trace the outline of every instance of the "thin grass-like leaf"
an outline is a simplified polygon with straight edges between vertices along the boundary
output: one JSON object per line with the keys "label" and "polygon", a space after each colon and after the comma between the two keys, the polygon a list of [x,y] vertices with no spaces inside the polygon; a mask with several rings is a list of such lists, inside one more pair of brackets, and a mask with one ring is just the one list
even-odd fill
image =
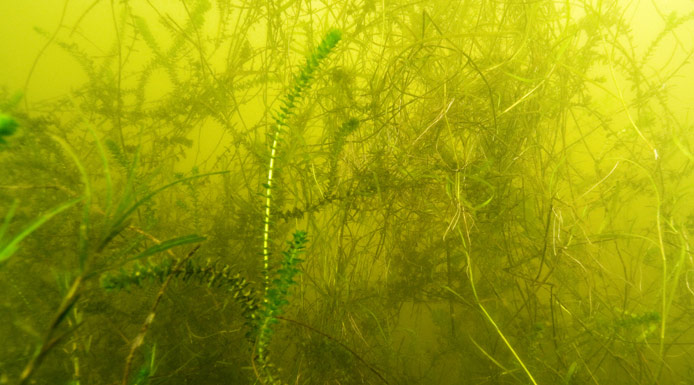
{"label": "thin grass-like leaf", "polygon": [[133,257],[129,260],[136,260],[165,251],[174,247],[192,243],[197,243],[205,241],[208,238],[195,234],[191,234],[185,236],[174,238],[153,246]]}
{"label": "thin grass-like leaf", "polygon": [[18,248],[20,242],[47,221],[57,214],[67,209],[77,203],[83,200],[83,198],[78,198],[62,204],[40,217],[33,222],[23,230],[8,243],[4,245],[0,251],[0,263],[2,263],[14,254]]}
{"label": "thin grass-like leaf", "polygon": [[131,214],[141,205],[149,200],[159,193],[177,184],[191,180],[207,176],[223,174],[228,173],[228,171],[219,171],[217,172],[212,172],[179,179],[163,186],[147,194],[118,216],[114,222],[110,226],[112,230],[99,247],[99,250],[103,249],[106,245],[118,232],[122,231],[124,222],[128,217]]}
{"label": "thin grass-like leaf", "polygon": [[90,213],[92,198],[92,191],[90,182],[85,168],[77,155],[66,141],[56,136],[52,135],[53,139],[60,144],[73,161],[78,169],[84,186],[84,190],[83,195],[85,200],[84,205],[81,225],[79,227],[79,232],[78,255],[80,268],[83,268],[87,257],[88,241],[88,233],[90,225]]}
{"label": "thin grass-like leaf", "polygon": [[13,217],[19,202],[18,199],[15,199],[10,207],[9,211],[7,213],[4,218],[2,226],[0,226],[0,245],[3,243],[4,235],[9,227],[9,223],[10,223]]}
{"label": "thin grass-like leaf", "polygon": [[102,164],[106,186],[106,201],[105,212],[107,217],[109,215],[112,203],[113,192],[113,188],[111,174],[107,156],[105,150],[101,141],[94,130],[91,126],[87,127],[94,138],[96,145]]}

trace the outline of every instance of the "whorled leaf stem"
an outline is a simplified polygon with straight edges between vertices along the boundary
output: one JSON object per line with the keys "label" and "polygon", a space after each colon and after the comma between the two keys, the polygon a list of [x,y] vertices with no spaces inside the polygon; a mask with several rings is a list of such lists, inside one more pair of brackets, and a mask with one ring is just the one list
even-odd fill
{"label": "whorled leaf stem", "polygon": [[263,244],[262,250],[263,260],[264,289],[266,298],[270,283],[269,271],[270,245],[270,232],[273,184],[279,145],[283,131],[288,127],[288,120],[292,116],[304,92],[309,88],[315,72],[319,65],[330,53],[341,39],[341,30],[331,29],[311,55],[307,57],[306,62],[296,78],[289,92],[283,97],[279,111],[274,114],[274,125],[271,134],[270,155],[266,182],[263,186],[265,189],[264,193]]}

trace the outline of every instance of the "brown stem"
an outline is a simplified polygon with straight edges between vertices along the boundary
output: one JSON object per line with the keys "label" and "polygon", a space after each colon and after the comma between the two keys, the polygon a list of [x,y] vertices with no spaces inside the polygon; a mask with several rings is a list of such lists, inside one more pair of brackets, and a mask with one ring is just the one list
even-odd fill
{"label": "brown stem", "polygon": [[[121,384],[123,385],[127,385],[127,382],[136,350],[142,345],[145,336],[154,319],[156,312],[156,310],[174,274],[169,274],[160,289],[151,308],[149,313],[142,326],[139,333],[135,338],[131,344],[129,353],[127,357]],[[173,270],[177,269],[184,264],[197,251],[200,245],[196,245],[186,256],[186,257],[179,260]]]}

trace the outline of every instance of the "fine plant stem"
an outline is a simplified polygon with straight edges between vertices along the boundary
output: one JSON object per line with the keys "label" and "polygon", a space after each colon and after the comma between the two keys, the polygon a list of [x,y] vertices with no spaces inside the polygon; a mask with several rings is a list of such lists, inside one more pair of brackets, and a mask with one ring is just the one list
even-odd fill
{"label": "fine plant stem", "polygon": [[656,160],[657,160],[659,156],[657,150],[653,144],[646,138],[642,131],[634,120],[627,105],[620,87],[618,83],[615,75],[614,68],[612,61],[612,56],[610,52],[607,52],[607,47],[608,45],[605,40],[604,36],[602,37],[605,48],[605,51],[608,62],[608,66],[610,70],[611,77],[619,96],[619,100],[626,114],[631,125],[638,135],[645,143],[653,153]]}
{"label": "fine plant stem", "polygon": [[389,382],[384,378],[382,374],[371,365],[363,358],[352,349],[340,341],[333,337],[311,326],[301,322],[281,316],[278,316],[275,318],[298,325],[324,337],[329,340],[337,344],[355,357],[359,361],[378,377],[383,383],[389,385]]}
{"label": "fine plant stem", "polygon": [[[488,312],[479,299],[474,282],[473,269],[469,251],[465,252],[467,263],[467,272],[473,295],[478,306],[488,321],[496,331],[504,343],[511,352],[516,360],[521,366],[533,385],[538,385],[538,384],[521,358]],[[462,300],[464,298],[450,288],[446,288]],[[459,234],[464,244],[465,242],[465,237],[460,229],[458,229]]]}
{"label": "fine plant stem", "polygon": [[[174,275],[168,275],[168,276],[160,288],[152,305],[149,313],[141,327],[140,331],[131,344],[128,356],[127,356],[121,384],[126,385],[130,372],[135,353],[144,341],[144,338],[155,317],[158,306],[173,276]],[[174,270],[179,268],[185,264],[201,246],[197,245],[187,254],[185,258],[180,259],[174,267]]]}
{"label": "fine plant stem", "polygon": [[642,170],[649,180],[652,186],[655,195],[656,203],[656,213],[655,220],[658,239],[657,244],[662,265],[661,272],[662,287],[661,300],[661,307],[660,328],[658,354],[659,362],[657,371],[655,375],[657,381],[661,374],[665,363],[664,359],[665,345],[665,338],[669,308],[672,298],[668,298],[668,264],[663,237],[662,218],[661,212],[662,208],[662,203],[658,186],[655,180],[645,167],[638,163],[628,159],[624,160],[636,166]]}
{"label": "fine plant stem", "polygon": [[29,110],[29,101],[27,96],[29,84],[39,61],[46,51],[55,40],[63,26],[63,24],[67,10],[69,0],[65,0],[62,11],[60,19],[56,28],[54,32],[49,39],[44,45],[34,59],[24,84],[24,101],[25,109]]}
{"label": "fine plant stem", "polygon": [[39,348],[31,359],[27,364],[21,374],[18,383],[19,385],[23,385],[28,383],[35,371],[40,365],[48,353],[65,337],[79,325],[57,337],[53,337],[59,326],[68,314],[78,300],[80,293],[80,287],[84,280],[84,273],[75,279],[69,289],[62,301],[60,306],[56,312]]}

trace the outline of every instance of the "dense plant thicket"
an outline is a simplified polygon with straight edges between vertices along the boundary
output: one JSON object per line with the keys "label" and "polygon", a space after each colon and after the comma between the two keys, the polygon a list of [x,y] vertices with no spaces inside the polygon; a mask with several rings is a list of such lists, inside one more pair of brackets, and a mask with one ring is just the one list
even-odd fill
{"label": "dense plant thicket", "polygon": [[[56,32],[37,29],[47,44],[29,70],[26,89],[0,91],[0,338],[0,384],[632,384],[682,384],[694,382],[694,265],[688,233],[694,226],[691,200],[694,126],[676,96],[691,69],[693,13],[667,13],[656,6],[659,31],[645,42],[638,39],[629,4],[610,1],[430,1],[246,2],[187,0],[69,4]],[[41,101],[35,73],[50,65],[50,55],[69,55],[85,80],[59,98]],[[114,38],[93,42],[93,21]]]}

